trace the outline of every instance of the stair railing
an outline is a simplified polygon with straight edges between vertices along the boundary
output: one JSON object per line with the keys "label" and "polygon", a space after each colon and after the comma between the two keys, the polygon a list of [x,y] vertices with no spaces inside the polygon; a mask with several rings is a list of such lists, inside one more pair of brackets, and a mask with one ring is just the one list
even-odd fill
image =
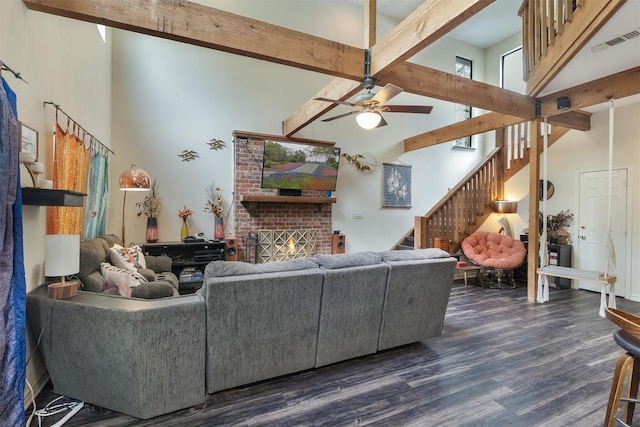
{"label": "stair railing", "polygon": [[433,247],[435,236],[447,239],[453,244],[451,249],[455,248],[462,238],[467,235],[469,226],[477,226],[491,214],[491,203],[498,195],[497,169],[498,156],[502,148],[498,147],[491,152],[487,158],[465,177],[440,200],[425,216],[415,216],[414,235],[414,248],[420,248]]}
{"label": "stair railing", "polygon": [[[460,181],[458,185],[447,192],[433,208],[423,216],[416,216],[414,226],[401,240],[413,235],[414,249],[434,247],[435,236],[448,240],[450,253],[456,252],[461,241],[468,235],[474,232],[492,213],[492,202],[504,196],[504,183],[528,164],[530,157],[530,148],[531,122],[521,122],[496,131],[496,148],[490,152],[486,159]],[[548,137],[549,147],[570,129],[553,126]]]}

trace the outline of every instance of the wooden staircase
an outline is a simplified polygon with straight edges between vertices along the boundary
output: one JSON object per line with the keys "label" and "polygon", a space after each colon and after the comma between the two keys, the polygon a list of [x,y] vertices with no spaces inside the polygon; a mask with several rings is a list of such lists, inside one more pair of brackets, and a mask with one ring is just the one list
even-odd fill
{"label": "wooden staircase", "polygon": [[[475,168],[468,174],[423,216],[416,216],[414,227],[399,240],[393,249],[415,249],[433,247],[436,236],[450,241],[449,253],[454,253],[458,251],[461,241],[476,230],[493,213],[492,202],[504,198],[504,183],[530,163],[530,130],[531,122],[525,121],[496,131],[496,148]],[[547,140],[549,147],[569,130],[566,128],[552,126]]]}

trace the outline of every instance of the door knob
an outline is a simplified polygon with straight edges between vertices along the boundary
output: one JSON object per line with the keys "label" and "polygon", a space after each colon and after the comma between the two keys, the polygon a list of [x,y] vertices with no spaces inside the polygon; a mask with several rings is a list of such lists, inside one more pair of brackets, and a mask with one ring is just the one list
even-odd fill
{"label": "door knob", "polygon": [[580,235],[579,238],[583,240],[586,240],[586,236],[584,235]]}

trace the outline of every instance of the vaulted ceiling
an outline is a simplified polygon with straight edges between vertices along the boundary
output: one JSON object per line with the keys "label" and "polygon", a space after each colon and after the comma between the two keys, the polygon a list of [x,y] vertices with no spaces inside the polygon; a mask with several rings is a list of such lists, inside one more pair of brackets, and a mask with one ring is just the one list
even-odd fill
{"label": "vaulted ceiling", "polygon": [[[363,54],[361,49],[187,1],[157,0],[153,2],[146,0],[22,0],[31,9],[146,34],[335,76],[334,80],[314,96],[346,100],[360,90]],[[454,132],[473,132],[519,119],[532,119],[536,117],[535,99],[530,97],[405,61],[447,33],[465,37],[461,27],[465,22],[482,15],[491,16],[490,7],[502,7],[505,1],[512,2],[517,0],[456,0],[428,0],[420,4],[395,28],[381,40],[375,40],[375,31],[368,31],[372,53],[371,74],[378,79],[378,84],[395,83],[407,92],[493,111],[492,115],[473,119],[465,125],[453,125]],[[590,114],[579,110],[605,101],[610,97],[620,98],[640,93],[640,49],[627,55],[636,61],[632,69],[577,86],[577,74],[568,78],[560,71],[555,78],[572,82],[541,98],[542,115],[548,116],[551,123],[583,130],[589,128]],[[335,105],[309,100],[283,122],[283,135],[293,135],[331,109]],[[398,6],[397,0],[348,0],[362,2],[368,27],[375,30],[377,2],[386,9],[391,2]],[[606,0],[614,11],[637,18],[640,8],[640,0],[630,0],[626,6],[624,0]],[[559,112],[555,105],[557,96],[568,94],[572,95],[572,110]],[[588,7],[597,8],[604,0],[582,0]],[[559,62],[568,63],[572,56],[583,54],[573,49]],[[424,138],[414,149],[438,143],[435,138],[425,145]],[[599,73],[612,73],[610,66]],[[411,3],[416,0],[405,0],[399,4]],[[449,140],[450,134],[441,137]]]}

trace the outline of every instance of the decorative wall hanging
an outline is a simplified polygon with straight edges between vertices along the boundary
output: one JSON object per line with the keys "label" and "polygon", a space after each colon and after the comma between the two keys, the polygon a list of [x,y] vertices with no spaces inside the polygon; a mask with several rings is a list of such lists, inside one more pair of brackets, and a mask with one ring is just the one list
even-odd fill
{"label": "decorative wall hanging", "polygon": [[183,150],[177,157],[181,157],[183,162],[187,162],[197,159],[195,158],[199,158],[199,154],[195,151],[189,150]]}
{"label": "decorative wall hanging", "polygon": [[35,162],[37,161],[38,153],[38,132],[34,129],[22,123],[21,128],[21,132],[20,136],[21,140],[21,152],[26,153],[30,153],[33,157]]}
{"label": "decorative wall hanging", "polygon": [[341,156],[349,163],[354,165],[359,172],[370,173],[374,171],[377,165],[377,162],[375,158],[371,153],[367,153],[350,155],[344,152]]}
{"label": "decorative wall hanging", "polygon": [[400,207],[407,208],[411,207],[411,166],[386,163],[383,163],[383,207]]}
{"label": "decorative wall hanging", "polygon": [[209,149],[212,150],[218,150],[226,147],[226,145],[224,141],[217,139],[211,139],[207,144],[209,145]]}
{"label": "decorative wall hanging", "polygon": [[[547,192],[546,198],[548,199],[552,197],[555,191],[555,189],[554,184],[550,181],[547,180],[547,189],[546,194]],[[540,180],[539,183],[539,191],[540,193],[539,200],[542,201],[544,197],[544,189],[543,191],[544,184],[544,180]]]}

